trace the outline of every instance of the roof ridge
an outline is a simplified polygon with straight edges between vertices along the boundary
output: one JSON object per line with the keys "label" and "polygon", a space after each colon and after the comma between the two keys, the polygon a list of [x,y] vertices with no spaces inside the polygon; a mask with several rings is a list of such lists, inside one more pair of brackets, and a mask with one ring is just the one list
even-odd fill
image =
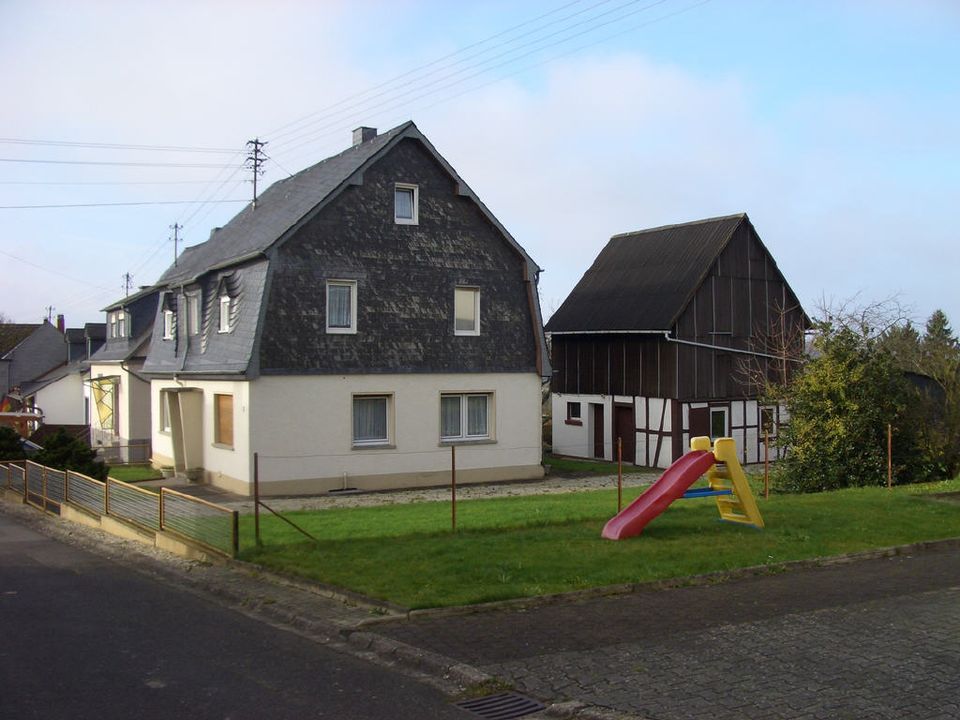
{"label": "roof ridge", "polygon": [[747,212],[741,212],[728,215],[701,219],[692,221],[664,225],[648,228],[625,232],[615,234],[611,236],[611,240],[623,237],[627,237],[675,228],[684,227],[737,218],[742,219],[747,217]]}

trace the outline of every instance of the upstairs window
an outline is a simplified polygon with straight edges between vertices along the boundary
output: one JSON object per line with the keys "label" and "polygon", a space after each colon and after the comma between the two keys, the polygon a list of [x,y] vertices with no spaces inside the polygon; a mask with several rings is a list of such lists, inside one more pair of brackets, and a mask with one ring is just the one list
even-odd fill
{"label": "upstairs window", "polygon": [[117,313],[110,313],[108,321],[109,323],[109,337],[113,339],[118,337],[117,332],[117,324],[118,322]]}
{"label": "upstairs window", "polygon": [[407,224],[414,225],[418,224],[418,186],[416,185],[397,183],[395,187],[395,222],[398,224]]}
{"label": "upstairs window", "polygon": [[231,304],[232,306],[230,295],[221,295],[219,298],[219,321],[218,332],[223,333],[228,333],[231,329],[230,320]]}
{"label": "upstairs window", "polygon": [[334,334],[352,334],[357,332],[357,285],[356,281],[336,280],[329,280],[326,286],[326,303],[327,307],[326,318],[326,332]]}
{"label": "upstairs window", "polygon": [[123,338],[127,337],[127,313],[124,311],[120,311],[116,313],[116,338]]}
{"label": "upstairs window", "polygon": [[480,334],[480,292],[479,288],[457,287],[455,291],[455,335],[476,336]]}

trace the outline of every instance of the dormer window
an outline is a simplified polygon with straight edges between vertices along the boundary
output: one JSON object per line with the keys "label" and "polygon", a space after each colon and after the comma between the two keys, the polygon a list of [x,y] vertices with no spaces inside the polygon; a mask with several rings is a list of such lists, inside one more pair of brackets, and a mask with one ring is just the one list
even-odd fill
{"label": "dormer window", "polygon": [[223,333],[228,333],[231,329],[230,321],[231,303],[231,298],[225,294],[219,296],[219,323],[218,332]]}
{"label": "dormer window", "polygon": [[414,225],[418,224],[418,185],[397,183],[395,186],[395,223],[402,224]]}
{"label": "dormer window", "polygon": [[170,340],[174,338],[175,325],[174,318],[174,312],[168,309],[163,311],[163,340]]}
{"label": "dormer window", "polygon": [[187,326],[188,334],[192,336],[199,334],[200,328],[200,297],[198,293],[186,294],[187,318]]}
{"label": "dormer window", "polygon": [[114,339],[126,338],[127,334],[127,315],[125,311],[121,310],[109,313],[108,317],[109,329],[109,338]]}

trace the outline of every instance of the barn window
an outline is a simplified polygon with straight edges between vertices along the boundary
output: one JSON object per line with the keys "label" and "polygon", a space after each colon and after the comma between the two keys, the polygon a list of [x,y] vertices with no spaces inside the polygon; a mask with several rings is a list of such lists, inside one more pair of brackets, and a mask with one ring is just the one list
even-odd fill
{"label": "barn window", "polygon": [[727,421],[727,408],[710,408],[710,424],[711,440],[729,436]]}
{"label": "barn window", "polygon": [[762,407],[760,410],[760,428],[761,432],[765,432],[775,435],[775,409],[772,407]]}
{"label": "barn window", "polygon": [[566,420],[567,424],[582,425],[581,411],[581,402],[566,402],[567,409]]}

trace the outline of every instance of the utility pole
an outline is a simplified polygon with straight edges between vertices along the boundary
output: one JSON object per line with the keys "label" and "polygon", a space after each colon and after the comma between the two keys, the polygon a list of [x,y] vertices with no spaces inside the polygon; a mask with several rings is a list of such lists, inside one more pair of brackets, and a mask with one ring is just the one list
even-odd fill
{"label": "utility pole", "polygon": [[257,177],[264,175],[263,162],[267,159],[263,152],[263,148],[268,143],[265,141],[260,141],[259,137],[247,142],[246,145],[249,149],[249,153],[245,160],[245,164],[252,172],[253,194],[252,207],[255,209],[257,201]]}
{"label": "utility pole", "polygon": [[123,276],[124,282],[124,287],[125,297],[129,296],[132,283],[133,275],[127,271]]}
{"label": "utility pole", "polygon": [[178,251],[179,231],[183,226],[175,222],[173,226],[169,226],[171,230],[173,230],[174,254],[174,265],[177,266]]}

